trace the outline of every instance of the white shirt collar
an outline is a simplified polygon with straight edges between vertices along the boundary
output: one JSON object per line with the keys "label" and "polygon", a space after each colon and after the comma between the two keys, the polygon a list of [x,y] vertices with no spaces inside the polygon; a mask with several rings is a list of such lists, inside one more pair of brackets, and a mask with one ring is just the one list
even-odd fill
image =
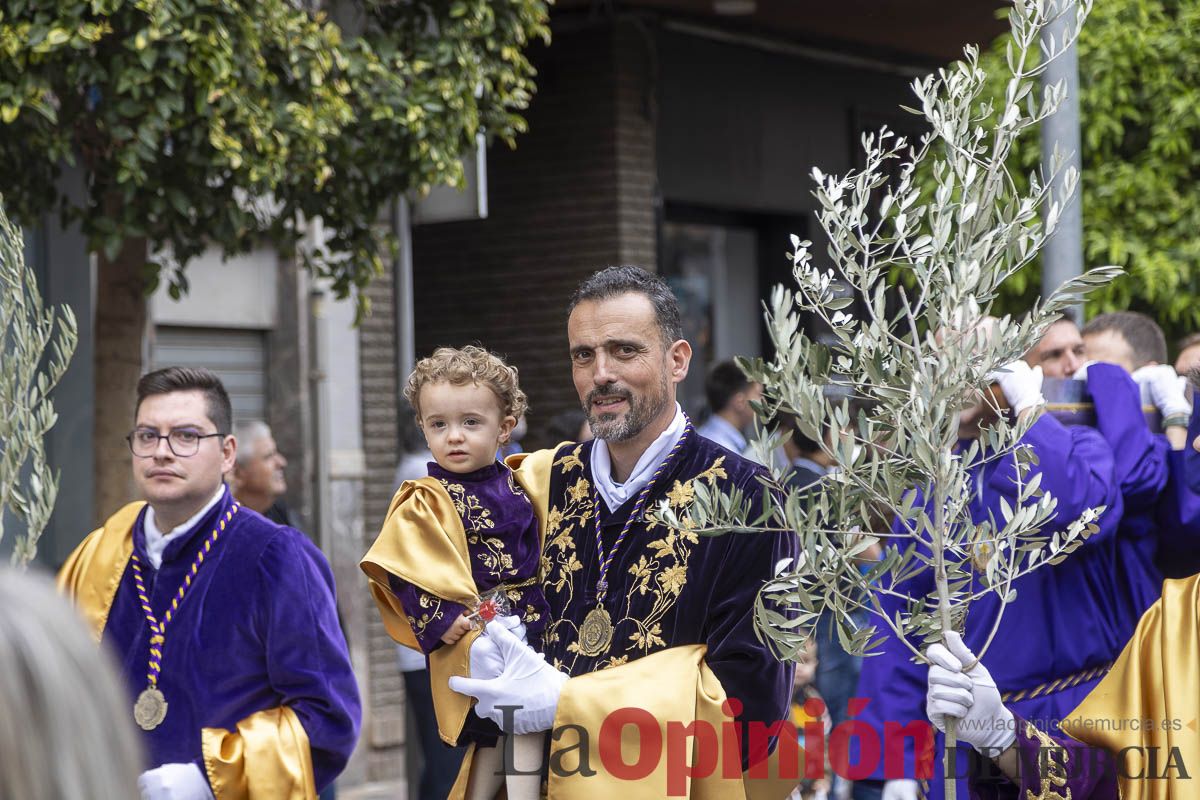
{"label": "white shirt collar", "polygon": [[613,480],[611,459],[607,444],[604,440],[595,440],[590,455],[590,467],[598,491],[610,511],[617,509],[635,495],[650,482],[655,472],[674,446],[682,437],[686,428],[686,417],[677,402],[675,415],[668,426],[641,455],[630,476],[624,483],[618,484]]}
{"label": "white shirt collar", "polygon": [[221,483],[215,494],[206,505],[192,517],[166,533],[161,532],[156,523],[154,508],[148,505],[143,523],[147,556],[155,570],[160,568],[164,551],[168,544],[191,531],[199,522],[222,498],[226,489],[225,484]]}

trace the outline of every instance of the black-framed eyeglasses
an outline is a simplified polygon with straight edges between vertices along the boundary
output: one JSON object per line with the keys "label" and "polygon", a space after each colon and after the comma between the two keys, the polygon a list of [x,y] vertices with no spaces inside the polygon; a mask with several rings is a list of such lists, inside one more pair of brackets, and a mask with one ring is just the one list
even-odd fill
{"label": "black-framed eyeglasses", "polygon": [[189,428],[173,429],[167,434],[161,434],[156,430],[149,428],[136,428],[125,437],[131,451],[137,457],[151,457],[157,452],[160,440],[166,439],[170,450],[177,457],[193,457],[198,451],[202,440],[215,437],[223,437],[229,434],[219,432],[208,434]]}

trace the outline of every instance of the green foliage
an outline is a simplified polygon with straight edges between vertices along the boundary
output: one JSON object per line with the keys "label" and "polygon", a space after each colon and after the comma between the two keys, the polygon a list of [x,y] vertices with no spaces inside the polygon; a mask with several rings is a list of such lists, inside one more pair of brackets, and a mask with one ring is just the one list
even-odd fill
{"label": "green foliage", "polygon": [[65,373],[77,342],[77,323],[69,306],[54,310],[45,308],[32,271],[24,262],[24,243],[20,229],[11,223],[0,205],[0,539],[4,533],[4,510],[10,510],[25,523],[25,534],[14,541],[13,564],[25,565],[35,557],[38,540],[48,521],[56,498],[59,477],[47,464],[43,437],[58,420],[49,393]]}
{"label": "green foliage", "polygon": [[[388,203],[402,191],[461,180],[459,157],[473,145],[478,132],[510,143],[525,125],[518,113],[532,99],[534,71],[523,51],[532,39],[549,39],[546,0],[361,0],[337,4],[337,21],[291,0],[12,0],[0,7],[0,165],[14,216],[29,223],[56,205],[81,220],[95,250],[114,256],[125,239],[138,237],[173,255],[167,273],[175,293],[186,288],[182,265],[213,243],[234,254],[266,234],[288,253],[304,234],[303,220],[322,217],[322,246],[299,253],[318,274],[329,276],[342,297],[380,272],[389,244],[377,230]],[[89,173],[87,206],[74,208],[54,187],[63,163],[81,161]]]}
{"label": "green foliage", "polygon": [[[1081,191],[1086,261],[1123,266],[1128,274],[1090,295],[1088,313],[1129,309],[1144,311],[1159,320],[1172,340],[1200,329],[1200,185],[1200,0],[1126,0],[1097,3],[1079,39],[1081,137]],[[1017,276],[1003,288],[1003,308],[1014,311],[1028,308],[1041,288],[1038,269]],[[1038,137],[1030,136],[1016,146],[1012,163],[1015,173],[1037,170],[1040,153]],[[1004,35],[980,62],[993,77],[1003,70],[1005,48],[1012,37]],[[1003,95],[1003,80],[993,79],[988,90],[993,99]]]}
{"label": "green foliage", "polygon": [[[890,635],[924,658],[908,638],[928,642],[961,625],[972,601],[989,592],[999,597],[1001,609],[1016,596],[1015,582],[1030,571],[1059,563],[1095,531],[1100,509],[1086,509],[1079,519],[1056,521],[1054,532],[1043,532],[1058,506],[1042,489],[1032,454],[1020,441],[1037,416],[1033,409],[1010,421],[991,398],[995,375],[1025,354],[1063,310],[1119,274],[1116,268],[1093,269],[1018,316],[993,317],[1005,287],[1034,259],[1054,230],[1079,177],[1068,169],[1060,192],[1035,176],[1019,188],[1008,169],[1014,146],[1062,103],[1062,89],[1034,91],[1043,68],[1035,59],[1042,29],[1058,16],[1058,4],[1041,0],[1016,0],[1010,19],[1015,45],[998,68],[1004,89],[993,102],[984,95],[989,79],[974,48],[967,48],[964,60],[913,83],[915,106],[930,132],[913,144],[887,130],[863,137],[864,168],[837,177],[813,170],[828,267],[817,267],[809,242],[793,237],[794,288],[775,287],[765,318],[776,356],[740,363],[747,376],[763,385],[762,419],[784,411],[839,469],[809,489],[787,488],[787,475],[775,475],[775,500],[764,509],[750,508],[741,497],[700,492],[684,514],[665,505],[656,512],[669,524],[707,533],[755,530],[796,531],[800,557],[780,571],[761,595],[755,628],[786,658],[800,654],[820,613],[830,611],[845,647],[860,654]],[[1015,459],[1016,502],[1002,502],[996,518],[976,522],[970,507],[979,468],[1000,459]],[[924,572],[935,589],[926,597],[908,597],[890,588]],[[864,577],[857,562],[866,547],[885,542],[884,557]],[[822,320],[832,340],[813,341],[800,321],[805,312]],[[844,312],[852,300],[837,286],[839,274],[865,308],[861,319]],[[1091,5],[1083,0],[1068,27],[1077,32]],[[764,432],[755,446],[765,456],[778,442]],[[852,611],[872,611],[872,625],[857,628]],[[888,613],[889,596],[902,610]],[[795,619],[777,612],[790,607]]]}

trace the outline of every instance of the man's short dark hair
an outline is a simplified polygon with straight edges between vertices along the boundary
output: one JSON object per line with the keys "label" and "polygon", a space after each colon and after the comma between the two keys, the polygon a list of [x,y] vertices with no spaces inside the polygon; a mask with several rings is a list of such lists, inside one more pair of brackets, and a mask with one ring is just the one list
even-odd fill
{"label": "man's short dark hair", "polygon": [[197,391],[203,393],[207,406],[207,415],[220,433],[229,434],[232,429],[232,411],[229,396],[220,379],[212,372],[206,369],[172,366],[153,371],[142,376],[137,383],[137,399],[135,407],[135,416],[142,403],[147,397],[185,391]]}
{"label": "man's short dark hair", "polygon": [[1180,353],[1185,350],[1200,344],[1200,333],[1191,333],[1180,340],[1177,344],[1177,349]]}
{"label": "man's short dark hair", "polygon": [[643,294],[652,304],[665,346],[683,338],[678,301],[670,288],[660,277],[638,266],[610,266],[596,272],[579,284],[570,301],[568,308],[568,316],[580,302],[605,300],[629,293]]}
{"label": "man's short dark hair", "polygon": [[720,412],[726,408],[738,392],[744,391],[751,385],[751,381],[733,361],[723,361],[715,364],[708,373],[705,384],[706,397],[710,410],[715,414]]}
{"label": "man's short dark hair", "polygon": [[1168,357],[1165,336],[1161,328],[1151,317],[1137,312],[1122,311],[1101,314],[1087,323],[1082,330],[1082,336],[1094,335],[1112,331],[1119,333],[1131,348],[1135,370],[1153,362],[1166,363]]}

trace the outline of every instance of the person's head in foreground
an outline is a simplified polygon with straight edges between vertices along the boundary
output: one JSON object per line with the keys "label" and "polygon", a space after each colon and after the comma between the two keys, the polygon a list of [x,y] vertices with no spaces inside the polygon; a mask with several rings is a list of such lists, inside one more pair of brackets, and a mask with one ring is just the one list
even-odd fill
{"label": "person's head in foreground", "polygon": [[499,447],[508,441],[514,427],[527,408],[526,396],[519,387],[517,370],[495,355],[479,347],[468,346],[460,349],[444,347],[418,362],[408,379],[404,394],[415,410],[417,419],[435,461],[445,470],[459,474],[474,472],[493,463]]}
{"label": "person's head in foreground", "polygon": [[0,797],[36,800],[102,800],[139,797],[136,780],[143,765],[139,742],[132,729],[131,702],[117,678],[107,650],[100,652],[82,622],[46,579],[0,567]]}

